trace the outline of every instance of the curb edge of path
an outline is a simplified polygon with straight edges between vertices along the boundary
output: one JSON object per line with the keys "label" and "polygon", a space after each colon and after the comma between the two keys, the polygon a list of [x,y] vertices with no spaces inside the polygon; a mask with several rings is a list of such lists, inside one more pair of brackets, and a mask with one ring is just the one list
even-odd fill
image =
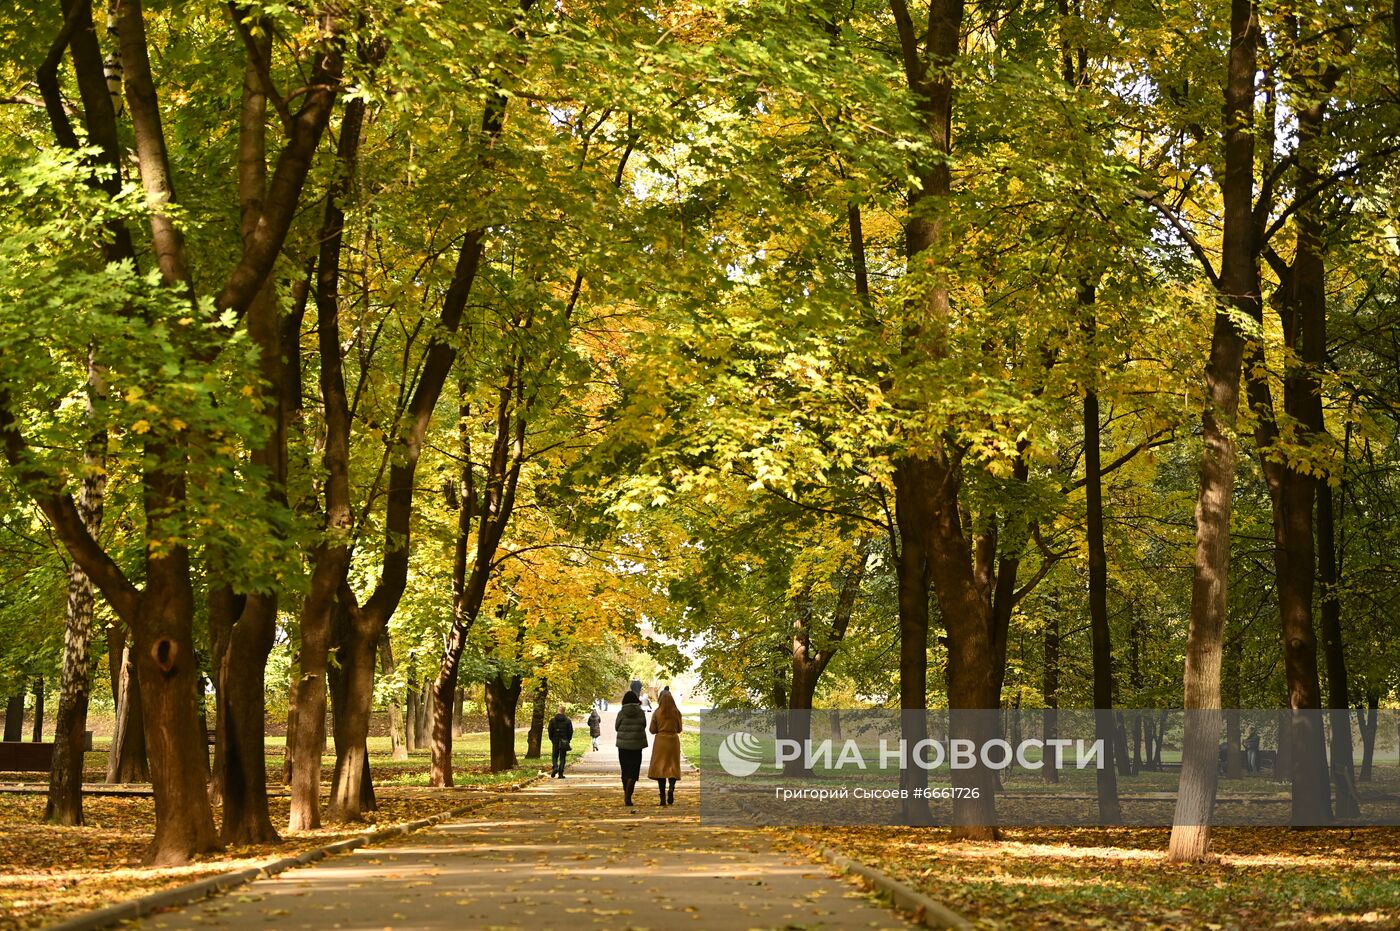
{"label": "curb edge of path", "polygon": [[883,872],[846,856],[810,838],[803,837],[816,847],[821,857],[844,872],[859,876],[880,892],[888,896],[897,910],[911,914],[916,922],[927,928],[972,931],[975,926],[972,921],[942,904]]}
{"label": "curb edge of path", "polygon": [[[476,799],[471,802],[429,817],[366,832],[291,856],[271,860],[258,865],[224,873],[77,915],[60,923],[45,926],[46,931],[95,931],[123,922],[139,919],[161,910],[190,904],[296,867],[307,865],[338,853],[348,852],[363,846],[414,832],[460,816],[491,803],[494,799]],[[512,787],[511,792],[519,791],[539,781],[543,776],[537,776]]]}

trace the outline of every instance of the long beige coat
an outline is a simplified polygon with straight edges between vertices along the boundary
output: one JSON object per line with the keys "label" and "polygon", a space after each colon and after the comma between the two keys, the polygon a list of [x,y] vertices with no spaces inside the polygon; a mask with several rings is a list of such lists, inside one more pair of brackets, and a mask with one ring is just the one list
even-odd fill
{"label": "long beige coat", "polygon": [[679,734],[683,728],[681,715],[673,702],[664,703],[653,715],[649,729],[656,736],[651,749],[650,765],[648,771],[648,778],[659,779],[679,779],[681,775],[680,763],[681,757]]}

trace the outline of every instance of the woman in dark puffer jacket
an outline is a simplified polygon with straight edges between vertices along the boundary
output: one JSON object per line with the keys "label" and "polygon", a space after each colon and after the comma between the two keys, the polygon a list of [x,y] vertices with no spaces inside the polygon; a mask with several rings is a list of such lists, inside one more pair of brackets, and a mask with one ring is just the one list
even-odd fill
{"label": "woman in dark puffer jacket", "polygon": [[621,707],[615,719],[616,738],[624,793],[624,805],[633,806],[632,794],[639,778],[642,752],[648,745],[646,717],[635,692],[628,690],[622,698]]}

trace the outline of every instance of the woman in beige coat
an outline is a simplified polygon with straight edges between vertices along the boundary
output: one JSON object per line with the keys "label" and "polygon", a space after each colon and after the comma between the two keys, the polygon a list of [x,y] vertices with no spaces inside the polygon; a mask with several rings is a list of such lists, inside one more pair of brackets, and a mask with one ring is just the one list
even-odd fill
{"label": "woman in beige coat", "polygon": [[668,690],[661,693],[657,708],[653,714],[649,729],[656,737],[653,743],[648,773],[649,777],[657,781],[660,793],[660,805],[674,804],[675,785],[681,775],[680,768],[681,753],[679,735],[683,728],[682,716],[671,694]]}

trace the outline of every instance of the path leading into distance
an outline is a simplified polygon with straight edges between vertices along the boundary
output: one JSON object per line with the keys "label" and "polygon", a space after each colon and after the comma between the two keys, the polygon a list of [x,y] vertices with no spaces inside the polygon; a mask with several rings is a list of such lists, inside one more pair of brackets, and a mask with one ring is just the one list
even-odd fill
{"label": "path leading into distance", "polygon": [[[642,779],[631,809],[623,806],[611,725],[616,706],[606,717],[599,751],[587,753],[563,780],[546,779],[463,820],[334,857],[141,922],[140,928],[313,929],[563,929],[751,931],[755,929],[907,929],[911,925],[817,863],[777,851],[762,832],[700,825],[697,775],[692,769],[678,787],[675,806],[661,809],[654,782]],[[576,724],[576,740],[588,740],[586,728]]]}

